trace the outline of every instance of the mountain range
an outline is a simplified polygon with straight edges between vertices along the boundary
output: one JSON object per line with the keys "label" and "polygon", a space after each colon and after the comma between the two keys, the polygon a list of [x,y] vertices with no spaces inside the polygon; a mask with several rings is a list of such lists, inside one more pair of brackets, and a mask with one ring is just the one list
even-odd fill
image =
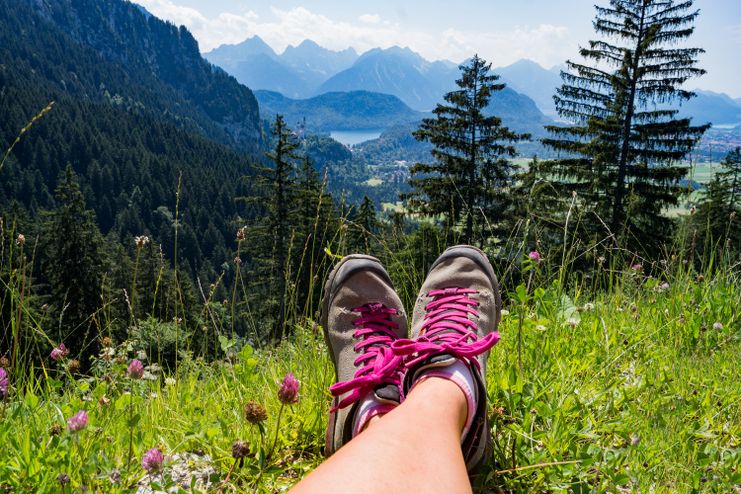
{"label": "mountain range", "polygon": [[[429,61],[408,48],[393,47],[385,49],[376,48],[359,55],[351,48],[341,51],[328,50],[307,39],[296,47],[290,46],[279,55],[256,35],[237,45],[224,45],[204,55],[208,60],[224,69],[250,88],[275,91],[293,99],[308,98],[328,92],[368,91],[394,95],[411,108],[418,111],[429,111],[442,100],[443,95],[454,88],[459,72],[457,64],[449,61]],[[552,95],[561,84],[560,66],[547,69],[532,61],[523,59],[507,66],[492,69],[509,88],[534,101],[539,111],[551,118],[557,117]],[[735,100],[723,94],[697,90],[697,96],[681,105],[679,115],[693,117],[697,123],[732,124],[741,122],[741,98]]]}

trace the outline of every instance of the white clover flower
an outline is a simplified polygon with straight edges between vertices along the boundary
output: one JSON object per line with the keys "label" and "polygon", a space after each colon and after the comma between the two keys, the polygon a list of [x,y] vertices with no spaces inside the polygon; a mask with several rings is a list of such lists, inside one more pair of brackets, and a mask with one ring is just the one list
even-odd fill
{"label": "white clover flower", "polygon": [[590,311],[594,310],[595,306],[593,303],[589,302],[588,302],[584,304],[583,309],[585,311]]}
{"label": "white clover flower", "polygon": [[567,324],[573,328],[577,327],[579,324],[579,319],[575,318],[570,318],[567,320]]}
{"label": "white clover flower", "polygon": [[500,311],[501,315],[501,316],[505,316],[510,314],[509,310],[503,309]]}
{"label": "white clover flower", "polygon": [[534,328],[539,331],[546,331],[547,329],[545,325],[539,324]]}
{"label": "white clover flower", "polygon": [[164,381],[166,386],[175,386],[176,384],[176,379],[172,377],[166,377]]}
{"label": "white clover flower", "polygon": [[723,324],[720,322],[715,322],[713,325],[713,329],[720,330],[723,328]]}

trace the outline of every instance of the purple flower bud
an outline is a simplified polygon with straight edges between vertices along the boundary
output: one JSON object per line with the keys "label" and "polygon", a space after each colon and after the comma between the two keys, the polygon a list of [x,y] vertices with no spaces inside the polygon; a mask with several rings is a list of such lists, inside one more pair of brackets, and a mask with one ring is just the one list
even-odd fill
{"label": "purple flower bud", "polygon": [[151,474],[156,473],[161,471],[164,460],[164,456],[162,452],[157,448],[152,448],[143,455],[141,464],[144,469]]}
{"label": "purple flower bud", "polygon": [[5,369],[0,367],[0,399],[4,399],[8,393],[9,382],[7,373]]}
{"label": "purple flower bud", "polygon": [[77,411],[77,413],[67,420],[68,430],[72,432],[76,432],[81,430],[85,428],[88,422],[88,414],[83,410]]}
{"label": "purple flower bud", "polygon": [[537,264],[541,262],[541,257],[540,253],[536,250],[532,250],[528,255],[529,259]]}
{"label": "purple flower bud", "polygon": [[134,359],[129,365],[127,371],[128,376],[133,379],[141,379],[144,374],[144,367],[141,361]]}
{"label": "purple flower bud", "polygon": [[282,380],[278,393],[279,400],[284,404],[293,404],[299,402],[299,391],[300,383],[290,371]]}
{"label": "purple flower bud", "polygon": [[60,343],[59,345],[52,350],[50,354],[50,358],[55,361],[58,361],[70,354],[69,353],[69,350],[65,347],[64,343]]}

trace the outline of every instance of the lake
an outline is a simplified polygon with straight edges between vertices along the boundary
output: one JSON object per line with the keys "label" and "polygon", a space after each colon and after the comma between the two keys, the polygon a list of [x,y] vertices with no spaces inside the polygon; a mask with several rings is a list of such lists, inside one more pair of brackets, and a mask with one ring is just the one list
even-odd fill
{"label": "lake", "polygon": [[343,144],[351,146],[359,143],[378,138],[384,129],[358,129],[356,130],[338,130],[330,131],[330,137]]}

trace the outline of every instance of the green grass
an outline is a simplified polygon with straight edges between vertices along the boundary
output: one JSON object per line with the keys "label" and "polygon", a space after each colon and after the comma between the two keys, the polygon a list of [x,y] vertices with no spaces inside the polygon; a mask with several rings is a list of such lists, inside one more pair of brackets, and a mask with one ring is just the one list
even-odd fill
{"label": "green grass", "polygon": [[[527,492],[731,492],[741,485],[741,338],[738,281],[724,273],[700,281],[680,268],[666,278],[671,286],[662,288],[659,280],[628,272],[607,293],[588,295],[577,289],[563,294],[557,285],[534,277],[539,290],[508,306],[501,325],[502,341],[491,353],[487,376],[496,454],[475,485],[478,493],[501,489]],[[162,371],[136,382],[124,375],[132,355],[123,342],[96,365],[94,377],[73,377],[47,358],[43,368],[25,371],[35,377],[12,389],[0,408],[0,492],[61,492],[56,476],[65,472],[72,480],[66,491],[127,492],[147,478],[139,463],[144,452],[157,445],[170,459],[159,483],[168,486],[174,455],[195,451],[203,464],[214,468],[210,478],[212,490],[222,483],[224,492],[277,492],[287,488],[320,463],[332,373],[320,329],[310,321],[279,347],[254,350],[247,345],[223,361],[209,363],[185,358],[166,385]],[[276,394],[279,380],[290,370],[301,380],[300,402],[282,409]],[[269,419],[259,426],[248,423],[243,416],[244,403],[253,400],[266,406]],[[64,430],[65,420],[82,408],[91,416],[88,426],[77,434]],[[249,440],[252,454],[240,468],[230,456],[234,440]],[[519,327],[523,333],[522,372],[519,367],[517,345]],[[205,484],[195,483],[182,492],[197,492]],[[277,445],[271,457],[267,457],[277,430]],[[55,424],[63,426],[60,435],[49,434]],[[133,441],[133,455],[129,464],[129,440]],[[20,381],[11,372],[11,383]]]}

